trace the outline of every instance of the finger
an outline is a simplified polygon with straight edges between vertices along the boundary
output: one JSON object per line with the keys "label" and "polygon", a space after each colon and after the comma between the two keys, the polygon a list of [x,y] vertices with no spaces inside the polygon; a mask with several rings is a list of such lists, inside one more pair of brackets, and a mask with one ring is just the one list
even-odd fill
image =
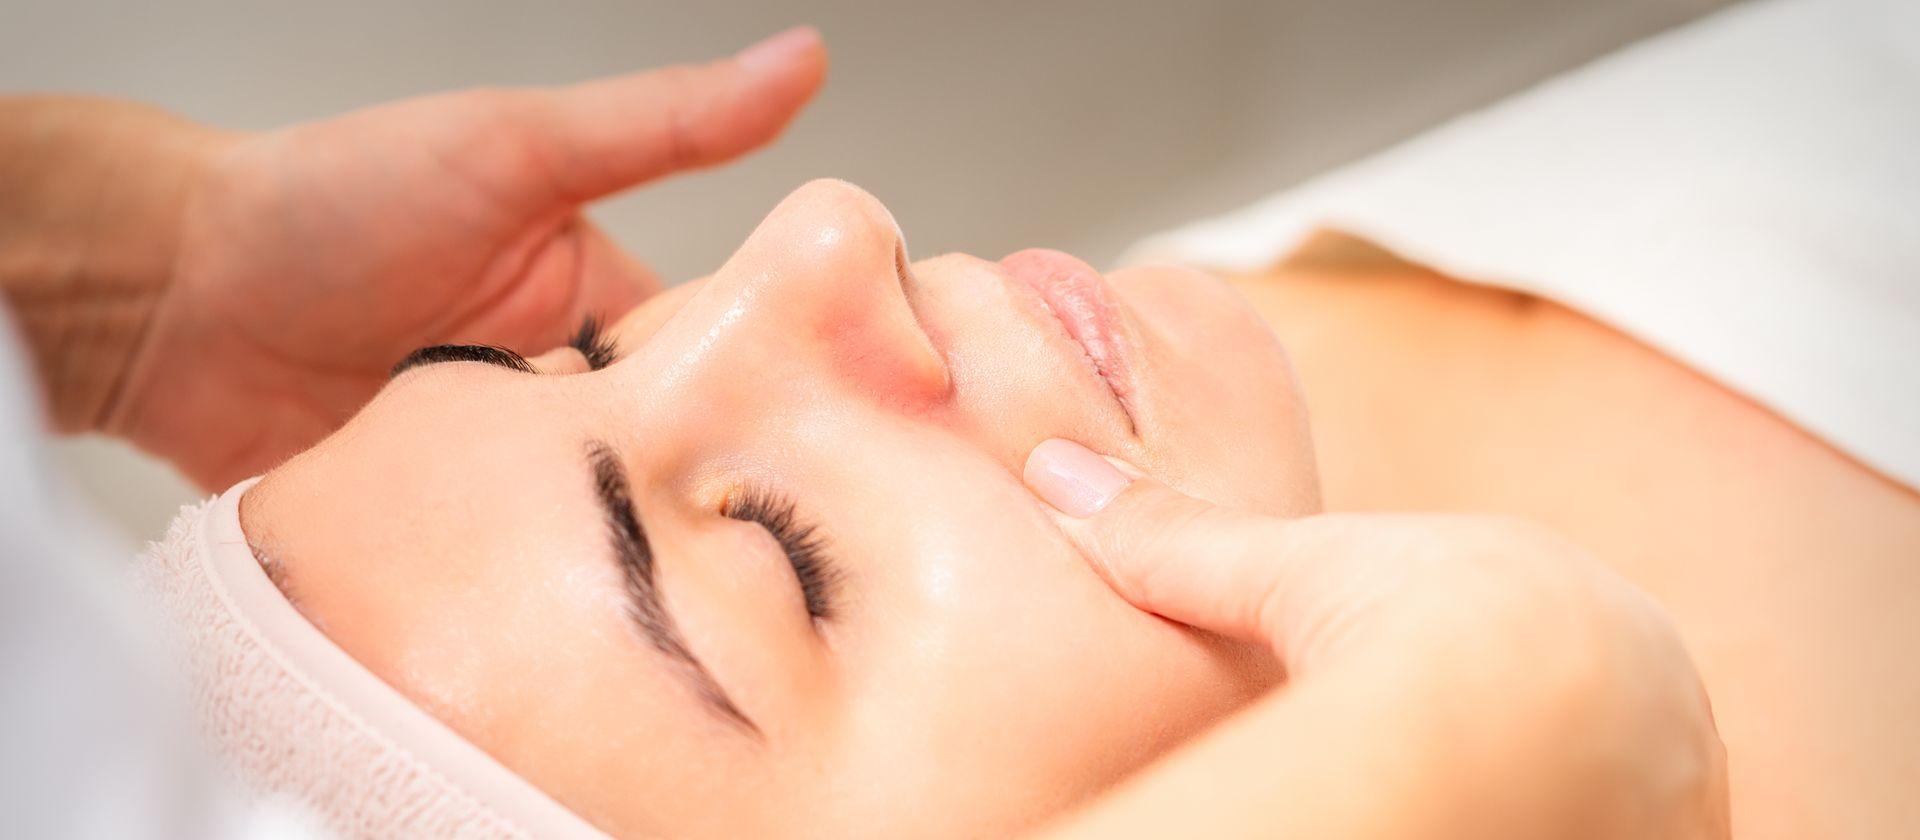
{"label": "finger", "polygon": [[818,33],[810,27],[797,27],[767,39],[730,58],[705,65],[686,65],[549,89],[518,91],[506,95],[509,130],[519,133],[543,166],[529,168],[529,176],[550,178],[562,198],[579,204],[671,173],[727,161],[773,140],[817,91],[826,73],[827,53]]}
{"label": "finger", "polygon": [[1288,521],[1218,506],[1184,495],[1148,478],[1131,478],[1108,460],[1073,442],[1049,439],[1031,452],[1023,474],[1027,485],[1059,511],[1055,520],[1121,596],[1141,609],[1221,634],[1267,642],[1292,670],[1409,633],[1431,637],[1442,624],[1478,630],[1537,626],[1554,612],[1590,610],[1597,595],[1617,598],[1632,591],[1611,579],[1573,573],[1581,554],[1543,528],[1497,517],[1362,513],[1321,514]]}
{"label": "finger", "polygon": [[1053,438],[1038,445],[1027,459],[1023,478],[1030,488],[1063,514],[1057,518],[1066,533],[1122,597],[1137,606],[1170,619],[1226,635],[1278,644],[1274,601],[1284,593],[1292,567],[1285,561],[1295,539],[1284,521],[1221,507],[1182,494],[1149,478],[1131,478],[1106,459],[1076,443]]}

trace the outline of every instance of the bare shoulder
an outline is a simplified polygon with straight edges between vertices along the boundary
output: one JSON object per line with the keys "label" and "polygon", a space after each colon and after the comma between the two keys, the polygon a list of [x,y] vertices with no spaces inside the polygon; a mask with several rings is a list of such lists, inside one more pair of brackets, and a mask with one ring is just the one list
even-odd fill
{"label": "bare shoulder", "polygon": [[1310,408],[1330,507],[1492,511],[1536,519],[1575,539],[1668,605],[1706,676],[1732,763],[1737,837],[1914,836],[1920,827],[1920,720],[1920,667],[1911,653],[1920,625],[1920,497],[1765,408],[1605,325],[1552,302],[1455,280],[1346,243],[1317,256],[1241,282],[1293,352]]}

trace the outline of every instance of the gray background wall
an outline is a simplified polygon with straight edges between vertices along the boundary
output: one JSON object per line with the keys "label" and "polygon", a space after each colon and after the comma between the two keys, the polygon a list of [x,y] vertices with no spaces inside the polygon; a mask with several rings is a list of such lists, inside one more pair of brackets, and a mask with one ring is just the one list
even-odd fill
{"label": "gray background wall", "polygon": [[[791,23],[816,23],[832,49],[834,68],[824,93],[775,148],[726,170],[679,178],[603,204],[594,213],[620,240],[673,280],[715,268],[779,196],[811,177],[838,176],[859,183],[888,202],[920,257],[957,249],[994,256],[1031,245],[1061,246],[1100,264],[1140,235],[1240,203],[1381,148],[1449,117],[1725,4],[1728,0],[1098,0],[934,2],[693,3],[658,0],[331,2],[0,0],[0,90],[54,90],[134,96],[231,129],[265,129],[405,96],[478,84],[541,84],[720,56]],[[169,469],[108,440],[78,440],[61,445],[80,485],[130,537],[156,536],[178,504],[197,495]]]}

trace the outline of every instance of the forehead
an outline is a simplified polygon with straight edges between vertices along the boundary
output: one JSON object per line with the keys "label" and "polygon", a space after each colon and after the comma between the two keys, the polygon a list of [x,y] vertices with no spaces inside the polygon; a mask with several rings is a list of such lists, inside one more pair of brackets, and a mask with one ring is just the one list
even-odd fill
{"label": "forehead", "polygon": [[605,809],[591,797],[617,779],[620,796],[643,789],[666,803],[643,812],[669,818],[676,802],[717,801],[708,775],[687,773],[687,757],[727,766],[726,775],[751,778],[753,766],[738,760],[678,679],[634,635],[585,467],[577,421],[544,390],[513,393],[535,379],[473,365],[444,365],[401,383],[337,438],[267,477],[256,519],[285,555],[302,608],[346,652],[467,738],[583,814]]}

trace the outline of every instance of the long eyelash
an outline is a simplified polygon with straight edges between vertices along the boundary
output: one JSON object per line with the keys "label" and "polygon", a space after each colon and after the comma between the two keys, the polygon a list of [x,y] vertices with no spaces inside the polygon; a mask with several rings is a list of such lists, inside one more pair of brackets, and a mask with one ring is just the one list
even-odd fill
{"label": "long eyelash", "polygon": [[795,573],[809,614],[816,620],[828,620],[833,616],[840,575],[828,562],[826,555],[827,541],[817,528],[798,521],[793,501],[781,499],[763,490],[749,490],[727,500],[722,513],[729,518],[759,524],[769,532],[787,555]]}
{"label": "long eyelash", "polygon": [[583,320],[580,326],[569,341],[570,345],[584,356],[591,370],[600,370],[613,363],[617,358],[617,349],[614,338],[605,332],[602,323],[597,315],[589,314]]}

